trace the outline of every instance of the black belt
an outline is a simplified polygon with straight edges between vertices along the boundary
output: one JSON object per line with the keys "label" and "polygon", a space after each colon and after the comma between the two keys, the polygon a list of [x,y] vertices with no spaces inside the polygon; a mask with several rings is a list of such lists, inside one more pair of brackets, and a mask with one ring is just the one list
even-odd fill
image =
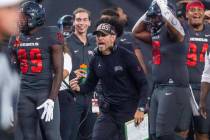
{"label": "black belt", "polygon": [[154,86],[154,88],[167,87],[182,87],[185,88],[190,86],[187,85],[178,84],[172,83],[164,83],[166,84],[160,83],[156,83]]}

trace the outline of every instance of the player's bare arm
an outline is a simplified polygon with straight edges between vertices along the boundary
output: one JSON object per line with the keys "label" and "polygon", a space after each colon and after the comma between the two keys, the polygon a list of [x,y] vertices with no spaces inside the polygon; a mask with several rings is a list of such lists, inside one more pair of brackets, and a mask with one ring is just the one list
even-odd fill
{"label": "player's bare arm", "polygon": [[133,32],[134,36],[140,40],[144,41],[146,43],[151,43],[151,33],[147,31],[147,28],[145,23],[147,11],[145,14],[140,17],[132,29],[132,34]]}
{"label": "player's bare arm", "polygon": [[59,45],[53,45],[52,48],[52,55],[54,70],[54,77],[52,86],[50,96],[49,94],[49,98],[54,100],[57,97],[60,86],[63,76],[63,47]]}

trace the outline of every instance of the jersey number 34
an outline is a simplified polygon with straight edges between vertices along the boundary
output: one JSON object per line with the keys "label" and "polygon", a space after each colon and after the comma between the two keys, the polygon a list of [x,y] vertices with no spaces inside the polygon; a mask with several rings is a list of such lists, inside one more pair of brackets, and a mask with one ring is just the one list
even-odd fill
{"label": "jersey number 34", "polygon": [[192,42],[191,41],[188,48],[187,61],[187,66],[191,67],[195,67],[196,66],[198,61],[204,63],[205,58],[204,58],[205,56],[206,51],[207,53],[208,48],[208,44],[206,43],[204,43],[202,47],[200,52],[198,52],[198,48],[196,44]]}
{"label": "jersey number 34", "polygon": [[[202,47],[200,52],[198,52],[198,49],[196,44],[192,42],[190,42],[188,50],[187,59],[187,60],[186,64],[190,67],[194,67],[196,66],[198,61],[204,63],[205,58],[204,58],[205,56],[206,51],[207,53],[208,48],[208,44],[206,43],[204,43]],[[153,41],[152,46],[153,46],[152,55],[153,64],[159,65],[161,62],[160,44],[160,42],[158,41]]]}

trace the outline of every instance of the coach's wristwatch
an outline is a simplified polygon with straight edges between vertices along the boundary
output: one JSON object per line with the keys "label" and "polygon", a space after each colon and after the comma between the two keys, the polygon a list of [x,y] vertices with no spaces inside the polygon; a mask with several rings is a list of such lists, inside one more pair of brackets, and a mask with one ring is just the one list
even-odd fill
{"label": "coach's wristwatch", "polygon": [[139,107],[138,106],[137,111],[141,112],[145,112],[145,108],[141,107]]}

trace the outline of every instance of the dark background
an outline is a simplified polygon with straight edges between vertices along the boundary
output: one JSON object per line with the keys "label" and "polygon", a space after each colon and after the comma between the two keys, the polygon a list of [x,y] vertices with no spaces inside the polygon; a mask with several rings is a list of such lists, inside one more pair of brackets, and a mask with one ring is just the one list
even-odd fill
{"label": "dark background", "polygon": [[[72,14],[72,13],[76,8],[80,7],[88,9],[91,13],[91,14],[92,26],[95,23],[99,17],[100,13],[100,11],[106,8],[113,6],[118,6],[122,7],[127,14],[129,18],[128,26],[127,29],[131,31],[132,27],[138,19],[148,8],[152,0],[43,0],[43,4],[46,9],[47,21],[47,25],[56,25],[58,19],[63,15],[68,14]],[[210,0],[202,0],[207,8],[210,9]],[[178,1],[180,0],[178,0],[167,0],[173,2]],[[90,28],[92,29],[94,27],[93,26]]]}
{"label": "dark background", "polygon": [[46,9],[47,21],[47,25],[55,25],[59,17],[66,14],[71,14],[76,8],[80,7],[85,8],[91,11],[91,16],[92,26],[96,22],[99,17],[100,11],[105,8],[116,5],[122,7],[128,15],[129,19],[128,25],[128,29],[131,29],[132,27],[141,15],[148,9],[149,5],[151,2],[151,0],[44,0],[43,4]]}

